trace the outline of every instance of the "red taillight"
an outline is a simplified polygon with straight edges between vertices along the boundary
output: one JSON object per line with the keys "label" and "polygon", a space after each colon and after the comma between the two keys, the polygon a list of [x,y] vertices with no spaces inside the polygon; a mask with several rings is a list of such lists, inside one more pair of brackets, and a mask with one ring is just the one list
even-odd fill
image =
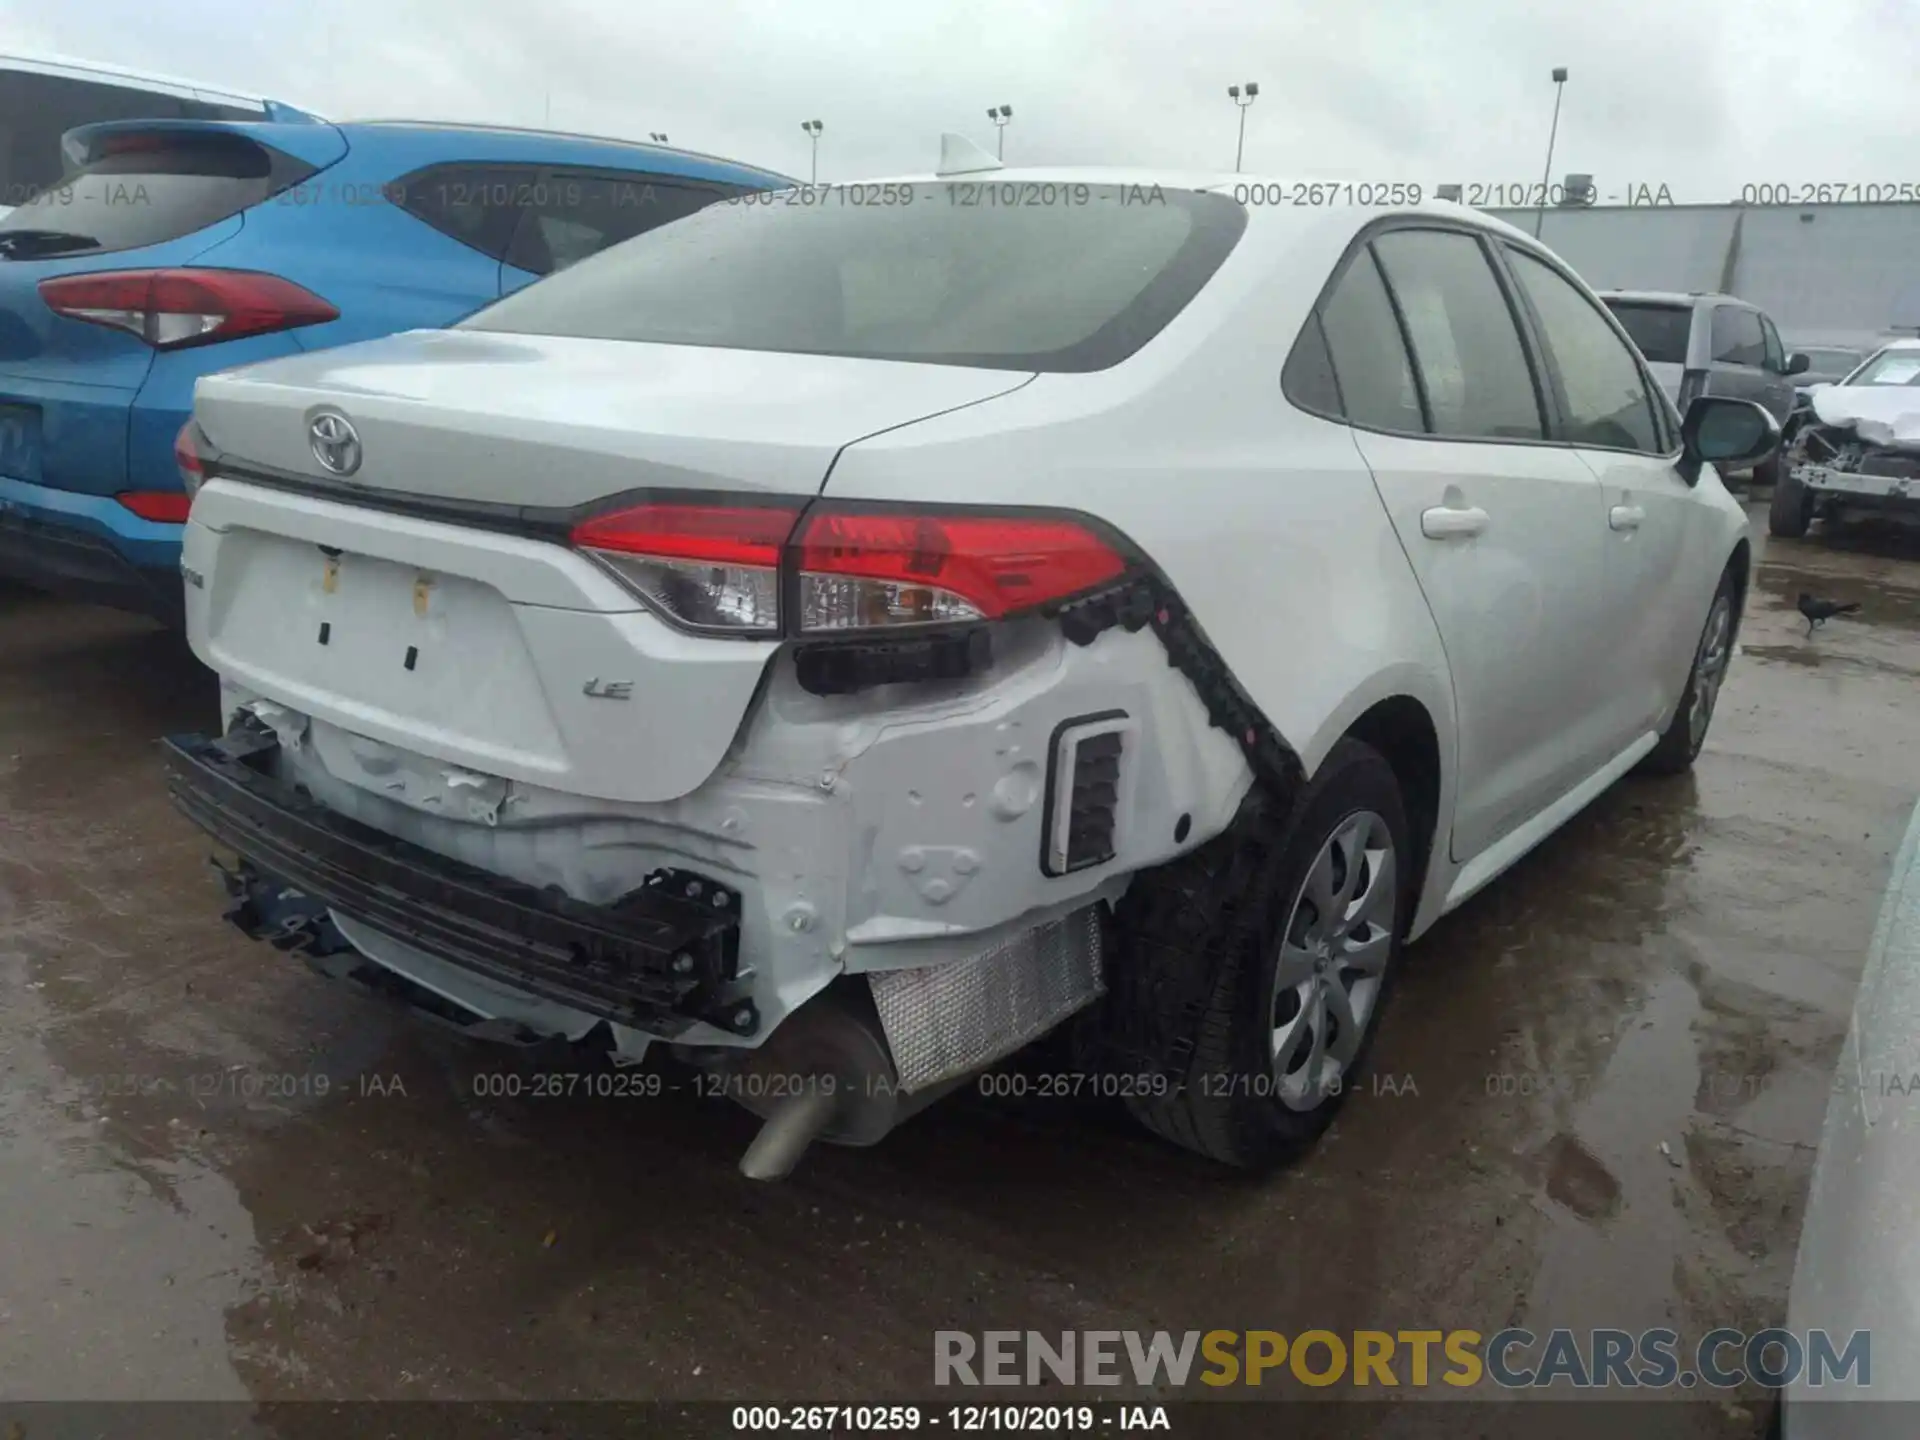
{"label": "red taillight", "polygon": [[192,497],[182,492],[144,492],[121,492],[114,498],[123,506],[142,519],[163,523],[184,524],[188,518]]}
{"label": "red taillight", "polygon": [[1125,559],[1101,537],[1077,521],[1054,516],[944,514],[933,512],[862,512],[852,509],[828,509],[810,514],[797,543],[802,632],[996,619],[1072,596],[1119,578],[1127,568]]}
{"label": "red taillight", "polygon": [[205,464],[199,446],[200,433],[195,422],[190,418],[177,433],[174,445],[174,457],[188,496],[195,494],[204,480]]}
{"label": "red taillight", "polygon": [[[1122,577],[1129,560],[1103,536],[1078,519],[1054,514],[993,514],[831,505],[801,514],[803,502],[787,504],[648,503],[589,519],[574,528],[570,537],[658,610],[691,627],[739,634],[824,633],[992,621],[1072,597]],[[793,578],[799,613],[782,617],[783,575]]]}
{"label": "red taillight", "polygon": [[798,516],[798,507],[649,503],[589,519],[572,529],[571,543],[596,555],[608,569],[657,608],[687,626],[739,634],[777,634],[779,627],[779,567],[782,548]]}
{"label": "red taillight", "polygon": [[280,277],[259,272],[184,268],[90,273],[48,278],[38,284],[43,300],[54,312],[75,320],[129,331],[157,349],[177,349],[337,320],[339,311],[325,300]]}

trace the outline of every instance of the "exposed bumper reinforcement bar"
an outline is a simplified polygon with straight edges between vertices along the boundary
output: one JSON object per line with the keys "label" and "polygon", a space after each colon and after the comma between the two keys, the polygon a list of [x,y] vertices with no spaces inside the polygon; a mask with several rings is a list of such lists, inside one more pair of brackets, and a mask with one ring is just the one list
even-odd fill
{"label": "exposed bumper reinforcement bar", "polygon": [[[279,744],[271,733],[244,722],[226,737],[178,736],[161,741],[170,797],[186,817],[253,867],[329,908],[479,976],[612,1021],[671,1039],[699,1020],[736,1034],[754,1034],[760,1021],[752,1000],[725,994],[738,973],[738,894],[682,871],[659,870],[613,906],[595,906],[494,875],[377,832],[321,806],[273,777],[270,763]],[[245,906],[231,917],[244,928]]]}

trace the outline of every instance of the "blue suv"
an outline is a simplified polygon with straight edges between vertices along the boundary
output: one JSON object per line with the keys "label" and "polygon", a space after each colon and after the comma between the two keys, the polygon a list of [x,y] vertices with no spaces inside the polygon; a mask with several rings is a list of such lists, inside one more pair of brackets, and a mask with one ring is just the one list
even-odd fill
{"label": "blue suv", "polygon": [[794,185],[786,176],[670,148],[531,131],[409,122],[116,121],[72,130],[64,142],[74,169],[58,184],[0,219],[0,577],[179,623],[179,542],[189,503],[180,472],[192,452],[176,450],[198,377],[216,370],[411,329],[442,327],[551,271],[731,195]]}

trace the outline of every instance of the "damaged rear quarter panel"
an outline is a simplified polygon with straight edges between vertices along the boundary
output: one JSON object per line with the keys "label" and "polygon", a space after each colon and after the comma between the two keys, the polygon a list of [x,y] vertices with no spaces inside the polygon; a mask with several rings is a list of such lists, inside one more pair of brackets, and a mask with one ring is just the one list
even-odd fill
{"label": "damaged rear quarter panel", "polygon": [[1262,256],[1258,216],[1233,256],[1191,306],[1136,356],[1106,372],[1042,375],[1018,392],[851,445],[837,461],[824,493],[831,499],[909,501],[962,495],[969,504],[1058,507],[1084,512],[1122,530],[1172,583],[1240,684],[1311,774],[1354,720],[1381,700],[1404,694],[1420,702],[1432,719],[1443,759],[1439,816],[1451,816],[1455,745],[1451,683],[1436,627],[1366,468],[1346,427],[1297,411],[1281,396],[1280,370],[1318,287],[1299,276],[1328,274],[1353,231],[1350,222],[1278,231],[1279,253]]}

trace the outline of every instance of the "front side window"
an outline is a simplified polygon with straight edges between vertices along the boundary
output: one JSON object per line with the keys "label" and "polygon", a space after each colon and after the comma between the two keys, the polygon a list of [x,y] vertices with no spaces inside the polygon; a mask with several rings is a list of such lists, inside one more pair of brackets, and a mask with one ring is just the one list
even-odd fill
{"label": "front side window", "polygon": [[1245,230],[1246,210],[1227,195],[1156,187],[966,183],[876,184],[745,194],[642,233],[518,292],[462,323],[473,330],[1040,371],[1090,371],[1118,364],[1158,334],[1211,278]]}
{"label": "front side window", "polygon": [[1763,366],[1766,359],[1766,344],[1758,313],[1741,307],[1724,305],[1714,309],[1711,325],[1712,358],[1715,362],[1755,367]]}
{"label": "front side window", "polygon": [[1578,445],[1661,454],[1666,450],[1645,376],[1633,353],[1593,303],[1553,267],[1530,254],[1510,247],[1506,251],[1511,269],[1537,316],[1543,341],[1564,393],[1565,438]]}
{"label": "front side window", "polygon": [[1425,418],[1403,337],[1371,249],[1364,247],[1355,255],[1321,309],[1321,326],[1347,419],[1356,424],[1382,430],[1416,433],[1426,430]]}
{"label": "front side window", "polygon": [[1775,373],[1784,373],[1786,366],[1785,354],[1776,329],[1770,319],[1763,314],[1758,317],[1763,333],[1765,367]]}
{"label": "front side window", "polygon": [[1431,433],[1452,438],[1525,440],[1544,438],[1544,428],[1530,368],[1513,316],[1479,240],[1457,231],[1393,230],[1372,242],[1403,320],[1428,403]]}

